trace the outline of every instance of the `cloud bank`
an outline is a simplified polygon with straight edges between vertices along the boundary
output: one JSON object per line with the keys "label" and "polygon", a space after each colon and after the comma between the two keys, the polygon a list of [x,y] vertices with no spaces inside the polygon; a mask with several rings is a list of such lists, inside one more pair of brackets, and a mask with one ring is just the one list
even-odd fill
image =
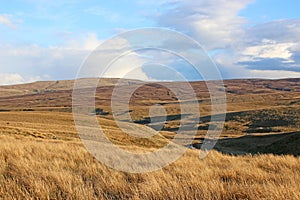
{"label": "cloud bank", "polygon": [[[159,3],[155,2],[144,3],[147,8],[147,20],[152,20],[154,25],[183,32],[196,40],[206,49],[221,71],[223,78],[277,78],[300,77],[300,19],[283,19],[255,24],[244,17],[240,16],[240,12],[253,2],[252,0],[234,0],[230,1],[224,0],[164,0]],[[0,84],[20,83],[35,80],[75,79],[78,69],[90,52],[107,38],[99,38],[99,30],[86,30],[79,35],[74,35],[74,31],[56,30],[52,37],[61,37],[61,42],[46,46],[36,43],[0,43]],[[115,63],[115,72],[110,71],[106,76],[118,77],[127,71],[133,70],[131,65],[143,65],[145,58],[141,55],[135,53]],[[89,13],[96,17],[111,17],[111,21],[116,21],[120,18],[127,18],[116,11],[112,11],[89,5],[87,8],[82,8],[84,13]],[[189,78],[193,73],[187,69],[183,63],[167,55],[153,53],[151,56],[166,60],[170,67]],[[142,68],[134,72],[131,77],[140,77],[144,79],[161,79],[168,78],[168,71],[164,77],[160,70]],[[0,14],[0,28],[13,31],[18,31],[12,20],[13,16],[9,14]],[[179,42],[171,44],[181,49],[183,44]],[[120,27],[116,26],[114,30],[120,30],[127,27]],[[141,18],[146,16],[141,10]],[[158,4],[159,10],[155,10]],[[118,68],[122,64],[122,69]]]}
{"label": "cloud bank", "polygon": [[239,16],[239,12],[253,1],[245,0],[240,1],[236,0],[232,1],[221,0],[203,1],[181,0],[171,0],[165,2],[166,10],[162,13],[155,17],[158,25],[165,26],[185,33],[194,38],[209,51],[212,52],[212,56],[219,67],[224,78],[242,78],[244,77],[251,78],[255,77],[266,78],[299,77],[300,75],[300,19],[288,19],[268,22],[251,26],[247,19]]}

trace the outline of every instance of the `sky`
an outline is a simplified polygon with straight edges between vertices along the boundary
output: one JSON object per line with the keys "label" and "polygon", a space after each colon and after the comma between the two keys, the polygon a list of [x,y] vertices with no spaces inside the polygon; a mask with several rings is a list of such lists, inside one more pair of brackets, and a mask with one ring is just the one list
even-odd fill
{"label": "sky", "polygon": [[[63,1],[57,0],[0,0],[0,85],[21,83],[45,80],[75,79],[78,71],[90,53],[101,44],[115,35],[134,29],[149,27],[155,27],[164,28],[184,33],[201,44],[211,57],[217,66],[223,79],[246,78],[293,78],[300,77],[300,1],[290,0],[197,0],[162,0],[158,1],[134,0],[105,1],[101,0],[67,0]],[[181,60],[164,52],[155,52],[145,51],[143,56],[139,53],[134,53],[116,63],[114,70],[109,76],[114,77],[122,77],[131,70],[132,65],[141,65],[139,70],[132,74],[131,78],[150,80],[176,80],[176,74],[171,75],[169,70],[158,68],[150,64],[143,66],[144,61],[146,56],[167,60],[173,70],[182,74],[186,79],[191,80],[199,78],[189,66]],[[179,49],[181,44],[177,44]]]}

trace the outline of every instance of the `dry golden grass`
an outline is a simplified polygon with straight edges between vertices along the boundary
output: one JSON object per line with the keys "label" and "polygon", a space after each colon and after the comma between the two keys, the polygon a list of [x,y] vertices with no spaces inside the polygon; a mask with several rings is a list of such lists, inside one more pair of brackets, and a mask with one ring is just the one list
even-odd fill
{"label": "dry golden grass", "polygon": [[[82,144],[75,129],[71,108],[72,81],[60,81],[56,82],[41,82],[30,84],[0,87],[0,199],[300,199],[300,156],[264,154],[257,155],[232,156],[213,151],[204,159],[199,160],[199,151],[188,149],[184,156],[171,165],[152,173],[132,174],[117,171],[107,167],[99,162],[89,154]],[[225,81],[227,96],[228,117],[221,138],[237,138],[227,143],[226,139],[217,144],[221,149],[223,142],[226,147],[241,146],[239,136],[252,133],[254,141],[264,149],[263,140],[258,139],[256,135],[262,136],[261,130],[272,130],[268,134],[295,132],[299,132],[300,92],[299,80],[291,79],[289,80],[231,80]],[[173,138],[178,127],[180,119],[176,117],[180,112],[176,98],[164,88],[154,84],[147,85],[145,91],[139,90],[132,97],[131,107],[133,120],[143,120],[147,119],[150,106],[162,102],[169,116],[174,117],[167,122],[161,134],[147,139],[140,139],[129,136],[122,132],[111,119],[110,100],[113,86],[117,79],[108,79],[101,83],[105,86],[97,88],[96,104],[110,114],[98,118],[106,135],[112,142],[129,151],[148,152],[165,145],[168,140]],[[191,83],[197,93],[202,119],[195,142],[200,142],[205,135],[211,108],[209,97],[204,81]],[[270,150],[284,144],[274,136],[271,144],[268,146]],[[287,144],[291,144],[289,140],[294,138],[299,139],[298,133],[293,133],[292,137],[281,136]],[[125,80],[122,84],[125,93],[131,86],[131,80]],[[33,110],[29,112],[20,112],[25,109]],[[269,137],[261,137],[269,142]],[[243,146],[252,146],[243,142]]]}
{"label": "dry golden grass", "polygon": [[[23,136],[31,138],[38,138],[51,140],[58,141],[79,141],[79,137],[77,133],[73,119],[72,113],[54,112],[0,112],[0,134],[4,135]],[[109,119],[99,118],[99,122],[101,125],[103,131],[106,135],[114,144],[119,145],[123,148],[127,146],[131,148],[131,147],[135,147],[139,148],[144,151],[145,148],[158,148],[164,146],[168,141],[163,137],[159,134],[149,139],[137,138],[129,135],[120,130],[115,122]],[[150,128],[147,129],[151,130]]]}
{"label": "dry golden grass", "polygon": [[223,155],[213,150],[203,161],[198,158],[198,151],[190,150],[180,159],[173,164],[159,171],[143,174],[132,174],[115,171],[96,161],[82,146],[80,142],[50,141],[39,139],[30,139],[22,137],[5,136],[1,135],[0,158],[0,198],[7,199],[125,199],[300,199],[299,183],[300,179],[300,158],[291,156],[280,156],[266,155],[235,157]]}
{"label": "dry golden grass", "polygon": [[[199,160],[199,150],[188,150],[184,156],[174,163],[156,172],[141,174],[131,174],[117,171],[109,168],[95,160],[85,149],[76,135],[71,114],[65,113],[41,112],[8,112],[0,114],[0,142],[0,199],[284,199],[300,199],[299,183],[300,179],[300,158],[288,155],[282,156],[267,155],[247,156],[240,156],[236,157],[223,154],[213,151],[203,160]],[[153,147],[151,141],[141,145],[135,141],[131,148],[142,148],[146,150]],[[106,119],[104,125],[114,130],[114,123]],[[120,140],[116,141],[133,142],[130,140]],[[112,134],[112,139],[117,135]],[[49,134],[55,135],[51,138]]]}
{"label": "dry golden grass", "polygon": [[69,113],[42,112],[2,112],[0,115],[0,134],[31,137],[34,138],[55,139],[58,140],[71,140],[78,139],[78,137],[74,124],[72,115]]}

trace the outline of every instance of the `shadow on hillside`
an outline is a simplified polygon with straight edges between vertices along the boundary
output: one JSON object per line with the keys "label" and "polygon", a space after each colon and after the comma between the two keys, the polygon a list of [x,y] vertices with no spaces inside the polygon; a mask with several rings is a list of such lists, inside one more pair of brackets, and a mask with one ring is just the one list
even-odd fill
{"label": "shadow on hillside", "polygon": [[164,120],[169,121],[181,120],[181,119],[192,115],[190,114],[173,114],[175,115],[161,116],[156,116],[149,118],[151,117],[147,117],[140,120],[135,120],[134,123],[142,124],[146,125],[154,122],[164,122]]}
{"label": "shadow on hillside", "polygon": [[[236,138],[227,138],[218,140],[214,148],[216,150],[226,154],[236,155],[257,154],[266,154],[285,155],[289,155],[300,156],[300,132],[292,132],[290,133],[279,134],[257,135],[248,135]],[[193,147],[199,149],[201,148],[202,142],[193,144]],[[207,142],[211,142],[208,139]]]}

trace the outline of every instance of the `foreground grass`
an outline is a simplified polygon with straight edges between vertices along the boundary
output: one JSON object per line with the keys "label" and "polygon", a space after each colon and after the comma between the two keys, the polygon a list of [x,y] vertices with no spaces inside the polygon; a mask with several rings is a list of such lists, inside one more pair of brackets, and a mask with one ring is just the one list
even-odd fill
{"label": "foreground grass", "polygon": [[190,150],[180,159],[173,164],[159,171],[143,174],[130,174],[116,171],[105,166],[96,161],[83,147],[80,142],[72,141],[58,141],[42,139],[34,139],[22,136],[0,135],[0,199],[28,199],[32,198],[49,199],[167,199],[256,199],[260,198],[273,199],[300,199],[299,183],[300,179],[300,158],[291,156],[280,156],[266,155],[235,157],[224,155],[213,151],[203,161],[198,158],[198,151]]}

